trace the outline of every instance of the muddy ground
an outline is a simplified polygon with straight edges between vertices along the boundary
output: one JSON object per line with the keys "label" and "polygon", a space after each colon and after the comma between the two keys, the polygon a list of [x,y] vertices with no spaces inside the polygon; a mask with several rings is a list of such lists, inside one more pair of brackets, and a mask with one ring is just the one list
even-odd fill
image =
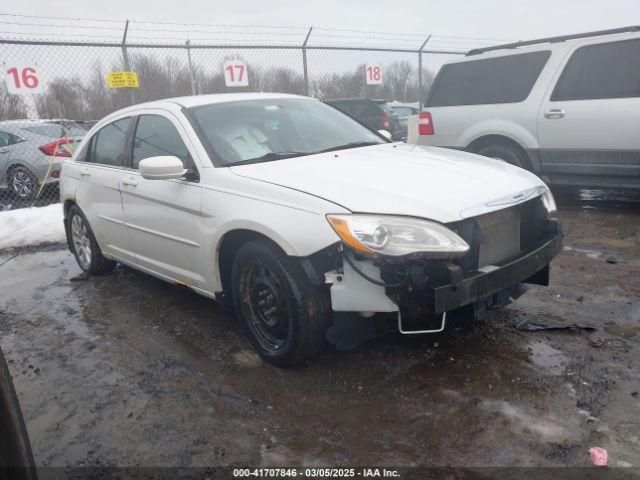
{"label": "muddy ground", "polygon": [[[553,264],[551,287],[535,287],[507,309],[489,315],[469,328],[454,328],[438,336],[412,337],[388,334],[349,352],[328,351],[294,369],[282,370],[264,363],[254,354],[233,318],[219,309],[213,301],[121,266],[115,274],[79,282],[69,280],[80,272],[71,255],[61,246],[25,252],[0,254],[0,343],[8,362],[27,423],[38,466],[121,465],[215,466],[220,465],[493,465],[589,465],[588,448],[596,446],[607,448],[611,465],[640,465],[640,200],[632,194],[559,192],[560,214],[566,233],[564,251]],[[521,332],[513,323],[525,320],[594,326],[595,330]]]}

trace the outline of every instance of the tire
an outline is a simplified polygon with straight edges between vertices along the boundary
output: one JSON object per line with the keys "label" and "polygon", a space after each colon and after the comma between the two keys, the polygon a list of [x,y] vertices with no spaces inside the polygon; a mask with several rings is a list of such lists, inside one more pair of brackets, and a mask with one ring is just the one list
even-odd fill
{"label": "tire", "polygon": [[491,158],[499,159],[516,166],[522,168],[529,170],[529,161],[524,152],[518,148],[507,144],[494,143],[481,146],[473,151],[474,153]]}
{"label": "tire", "polygon": [[38,192],[39,184],[34,174],[28,169],[22,166],[17,166],[10,171],[8,178],[8,184],[10,189],[15,196],[22,200],[32,200]]}
{"label": "tire", "polygon": [[86,218],[78,206],[74,205],[70,207],[68,217],[72,251],[80,268],[89,275],[97,275],[111,272],[115,268],[116,262],[109,260],[103,256],[98,244]]}
{"label": "tire", "polygon": [[289,257],[275,245],[265,240],[255,240],[246,243],[238,251],[234,259],[232,270],[232,290],[235,309],[252,345],[262,358],[268,362],[280,367],[288,367],[322,351],[327,345],[325,333],[331,322],[331,313],[328,291],[312,284],[296,261]]}

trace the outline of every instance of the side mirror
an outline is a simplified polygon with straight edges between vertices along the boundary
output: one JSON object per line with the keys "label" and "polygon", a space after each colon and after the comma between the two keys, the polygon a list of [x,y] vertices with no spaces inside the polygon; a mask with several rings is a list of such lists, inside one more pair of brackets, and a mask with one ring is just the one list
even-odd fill
{"label": "side mirror", "polygon": [[380,134],[389,140],[392,140],[392,135],[389,131],[385,130],[378,130],[379,135]]}
{"label": "side mirror", "polygon": [[142,177],[150,180],[175,179],[184,177],[187,172],[181,160],[174,156],[157,156],[144,159],[139,162],[139,170]]}

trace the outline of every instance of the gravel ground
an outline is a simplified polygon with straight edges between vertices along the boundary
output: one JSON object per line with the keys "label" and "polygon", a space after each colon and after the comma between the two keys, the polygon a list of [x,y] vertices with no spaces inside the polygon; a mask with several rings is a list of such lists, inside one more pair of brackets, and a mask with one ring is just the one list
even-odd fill
{"label": "gravel ground", "polygon": [[[390,333],[348,352],[329,351],[293,369],[281,370],[264,363],[252,351],[235,320],[206,298],[121,266],[114,274],[76,283],[69,280],[80,272],[71,255],[61,246],[0,253],[0,342],[16,384],[38,466],[126,465],[167,466],[286,465],[589,466],[588,448],[598,446],[608,449],[610,466],[640,466],[640,199],[630,194],[558,192],[560,217],[566,231],[565,250],[553,263],[551,287],[533,287],[515,303],[468,326],[455,327],[438,336],[410,337]],[[513,326],[522,319],[595,328],[521,332]]]}

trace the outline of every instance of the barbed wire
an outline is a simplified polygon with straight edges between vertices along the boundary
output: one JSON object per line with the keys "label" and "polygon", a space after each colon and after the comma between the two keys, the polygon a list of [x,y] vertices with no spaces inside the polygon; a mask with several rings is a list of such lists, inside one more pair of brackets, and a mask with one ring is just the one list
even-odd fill
{"label": "barbed wire", "polygon": [[[216,35],[259,36],[279,38],[284,37],[298,37],[302,42],[310,27],[271,25],[222,24],[190,23],[141,20],[129,20],[129,33],[140,32],[163,34],[179,33],[186,36],[180,38],[173,36],[137,37],[137,39],[157,41],[168,40],[217,41],[225,39],[203,38],[188,38],[194,35]],[[399,45],[409,48],[409,44],[420,46],[429,35],[414,33],[384,32],[323,26],[313,27],[313,34],[310,40],[315,44],[323,44],[323,39],[334,39],[359,40],[369,47],[372,40],[378,40],[386,44]],[[67,28],[89,30],[124,31],[125,20],[103,19],[80,17],[65,17],[4,13],[0,13],[0,17],[23,19],[34,19],[50,21],[98,22],[112,24],[118,23],[122,26],[90,25],[61,25],[57,23],[41,23],[0,20],[0,24],[55,29]],[[429,43],[443,46],[468,47],[486,46],[492,42],[507,43],[514,40],[504,39],[459,36],[440,34],[432,34]],[[0,32],[4,34],[19,35],[61,35],[69,37],[105,38],[113,39],[122,37],[115,34],[111,36],[87,34],[24,32]],[[209,30],[195,30],[191,28],[148,28],[143,25],[166,27],[205,27]],[[218,30],[230,28],[259,29],[263,31]]]}

